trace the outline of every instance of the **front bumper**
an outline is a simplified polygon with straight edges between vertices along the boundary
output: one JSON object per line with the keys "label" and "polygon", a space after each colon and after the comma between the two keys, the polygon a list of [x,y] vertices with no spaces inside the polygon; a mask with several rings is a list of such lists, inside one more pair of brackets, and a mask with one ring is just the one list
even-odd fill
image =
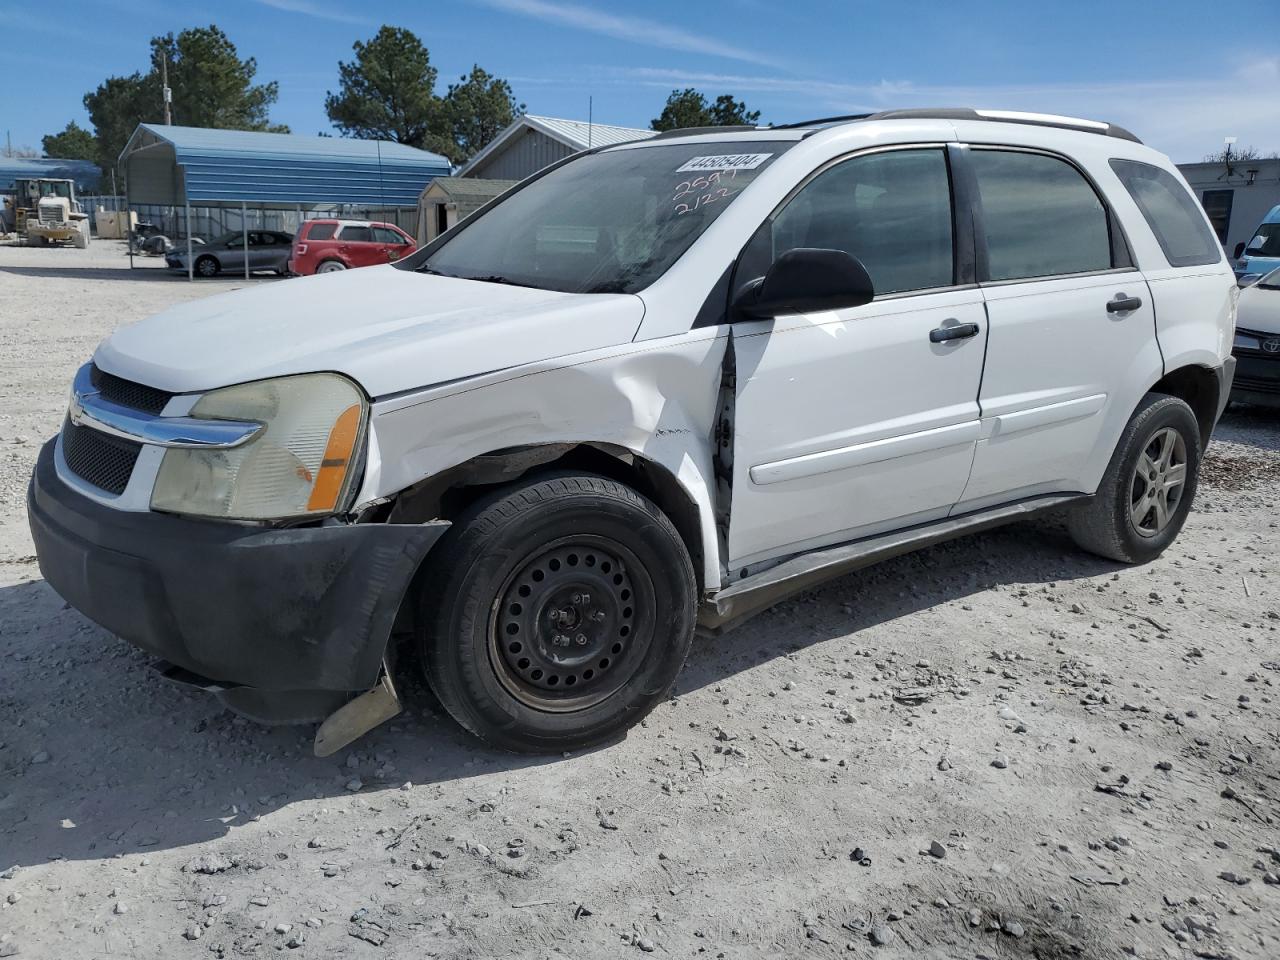
{"label": "front bumper", "polygon": [[1240,402],[1280,408],[1280,354],[1270,355],[1255,351],[1242,351],[1236,353],[1237,367],[1231,390],[1231,399]]}
{"label": "front bumper", "polygon": [[28,515],[42,575],[65,600],[96,623],[152,654],[210,681],[268,691],[357,691],[373,687],[400,604],[425,555],[450,525],[442,520],[421,525],[336,523],[292,528],[270,528],[113,509],[82,496],[57,477],[52,439],[41,451],[28,491]]}

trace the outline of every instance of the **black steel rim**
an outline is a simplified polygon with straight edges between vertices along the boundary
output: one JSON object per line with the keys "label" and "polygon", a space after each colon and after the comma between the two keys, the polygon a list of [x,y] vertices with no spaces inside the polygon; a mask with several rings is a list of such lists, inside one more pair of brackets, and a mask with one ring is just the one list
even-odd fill
{"label": "black steel rim", "polygon": [[490,653],[495,672],[509,693],[527,706],[549,712],[572,712],[596,705],[619,691],[636,673],[653,640],[656,607],[653,583],[646,569],[631,550],[609,537],[582,535],[555,540],[516,565],[499,592],[489,621]]}

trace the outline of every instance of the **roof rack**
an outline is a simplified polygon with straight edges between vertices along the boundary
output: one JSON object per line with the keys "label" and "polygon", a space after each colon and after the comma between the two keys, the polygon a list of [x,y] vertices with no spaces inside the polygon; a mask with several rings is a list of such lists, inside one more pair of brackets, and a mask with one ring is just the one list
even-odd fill
{"label": "roof rack", "polygon": [[938,119],[991,121],[1046,126],[1097,133],[1138,143],[1142,142],[1135,134],[1120,126],[1099,121],[1040,113],[966,108],[912,108],[825,118],[778,125],[774,129],[794,129],[843,122],[897,119]]}

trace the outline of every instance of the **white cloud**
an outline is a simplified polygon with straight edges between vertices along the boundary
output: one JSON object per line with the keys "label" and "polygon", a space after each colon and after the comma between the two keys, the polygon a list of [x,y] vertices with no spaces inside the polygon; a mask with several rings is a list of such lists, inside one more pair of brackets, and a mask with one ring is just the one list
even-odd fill
{"label": "white cloud", "polygon": [[256,0],[262,5],[285,12],[298,14],[345,23],[366,24],[371,22],[366,18],[331,9],[308,0]]}
{"label": "white cloud", "polygon": [[1014,84],[929,85],[887,80],[857,84],[745,73],[725,73],[639,68],[598,68],[599,81],[642,85],[662,89],[691,85],[713,95],[726,91],[740,97],[755,93],[785,104],[795,101],[795,108],[767,110],[767,119],[782,122],[825,114],[861,113],[894,108],[957,106],[1032,111],[1107,120],[1130,129],[1144,141],[1181,162],[1193,162],[1221,148],[1225,136],[1237,136],[1241,145],[1252,145],[1265,152],[1280,151],[1280,98],[1264,95],[1280,79],[1280,58],[1263,57],[1247,61],[1231,76],[1206,79],[1185,78],[1137,83],[1101,82]]}
{"label": "white cloud", "polygon": [[669,26],[656,21],[636,17],[616,15],[581,5],[543,0],[480,0],[486,5],[506,12],[530,17],[561,26],[577,29],[647,46],[736,60],[767,66],[777,66],[777,62],[753,51],[725,43],[689,30]]}

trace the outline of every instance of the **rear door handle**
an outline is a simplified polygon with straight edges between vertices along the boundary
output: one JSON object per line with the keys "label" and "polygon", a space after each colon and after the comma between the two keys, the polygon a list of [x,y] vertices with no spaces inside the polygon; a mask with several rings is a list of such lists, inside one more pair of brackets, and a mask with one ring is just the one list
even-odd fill
{"label": "rear door handle", "polygon": [[970,322],[956,325],[939,327],[930,331],[929,338],[931,343],[939,343],[947,341],[971,338],[979,333],[979,324]]}
{"label": "rear door handle", "polygon": [[1130,297],[1123,293],[1119,293],[1105,305],[1108,313],[1120,313],[1133,311],[1139,309],[1142,305],[1142,300],[1137,297]]}

